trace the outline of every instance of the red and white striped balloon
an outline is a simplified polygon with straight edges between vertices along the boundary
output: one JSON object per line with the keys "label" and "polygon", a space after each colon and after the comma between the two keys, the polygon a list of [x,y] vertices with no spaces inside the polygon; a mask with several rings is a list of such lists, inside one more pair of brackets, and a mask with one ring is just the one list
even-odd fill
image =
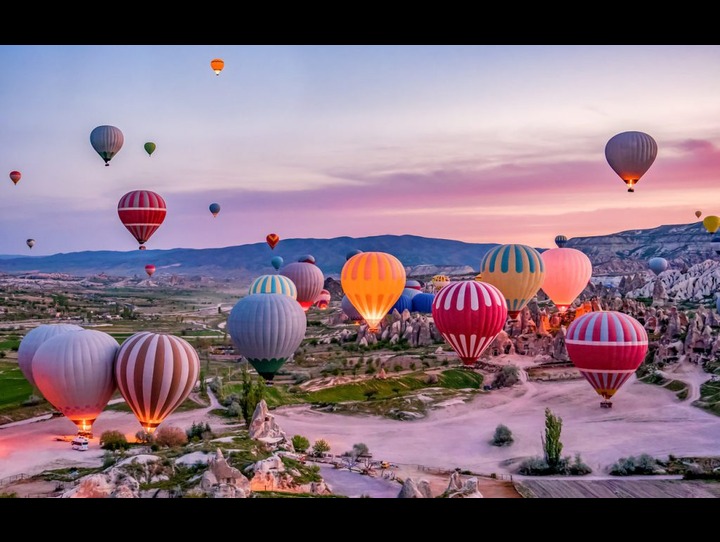
{"label": "red and white striped balloon", "polygon": [[150,332],[138,332],[127,338],[118,350],[115,362],[115,376],[120,393],[128,404],[145,431],[150,433],[187,398],[197,382],[200,369],[199,357],[194,347],[182,338],[170,334]]}
{"label": "red and white striped balloon", "polygon": [[607,402],[634,373],[643,361],[648,350],[648,336],[642,324],[627,314],[615,311],[597,311],[583,315],[572,322],[568,328],[565,340],[567,350],[572,362],[593,387]]}
{"label": "red and white striped balloon", "polygon": [[141,246],[150,239],[164,221],[167,213],[165,200],[158,194],[149,190],[135,190],[127,193],[119,200],[117,210],[120,220]]}
{"label": "red and white striped balloon", "polygon": [[480,281],[470,280],[450,283],[437,293],[432,305],[432,313],[434,324],[465,365],[473,365],[502,329],[507,319],[507,304],[504,296],[496,286]]}

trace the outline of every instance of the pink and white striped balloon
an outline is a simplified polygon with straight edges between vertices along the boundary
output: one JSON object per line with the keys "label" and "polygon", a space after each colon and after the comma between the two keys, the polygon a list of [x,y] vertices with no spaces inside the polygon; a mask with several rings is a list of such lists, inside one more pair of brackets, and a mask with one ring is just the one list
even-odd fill
{"label": "pink and white striped balloon", "polygon": [[508,308],[505,298],[498,288],[490,284],[474,280],[450,282],[437,293],[432,305],[432,315],[436,327],[458,355],[464,365],[473,365],[502,329],[507,319]]}

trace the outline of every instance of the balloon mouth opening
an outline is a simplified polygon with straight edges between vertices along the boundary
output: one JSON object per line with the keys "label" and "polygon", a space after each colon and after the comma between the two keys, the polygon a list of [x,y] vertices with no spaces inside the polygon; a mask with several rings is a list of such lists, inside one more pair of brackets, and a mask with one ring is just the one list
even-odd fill
{"label": "balloon mouth opening", "polygon": [[564,313],[567,311],[568,307],[568,305],[559,305],[558,304],[557,309],[559,313]]}

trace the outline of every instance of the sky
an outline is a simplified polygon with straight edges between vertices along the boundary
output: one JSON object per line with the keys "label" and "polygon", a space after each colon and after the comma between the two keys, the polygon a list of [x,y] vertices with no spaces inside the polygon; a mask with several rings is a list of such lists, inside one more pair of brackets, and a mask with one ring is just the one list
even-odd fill
{"label": "sky", "polygon": [[[136,251],[139,245],[117,216],[117,202],[127,191],[141,189],[154,190],[167,201],[167,219],[146,243],[147,249],[214,248],[263,242],[271,231],[282,239],[407,234],[477,243],[520,243],[542,248],[554,247],[554,236],[581,237],[697,221],[694,213],[720,214],[720,45],[0,45],[0,175],[0,254],[44,255],[91,250]],[[644,131],[657,141],[658,156],[631,194],[604,157],[608,139],[624,131]],[[107,166],[90,144],[90,133],[98,125],[114,125],[124,133],[124,145]],[[226,63],[219,76],[209,67],[214,57]],[[158,146],[151,156],[142,147],[150,140]],[[23,175],[15,186],[8,175],[15,169]],[[207,209],[212,202],[222,206],[216,218]],[[25,243],[30,237],[37,241],[31,250]]]}

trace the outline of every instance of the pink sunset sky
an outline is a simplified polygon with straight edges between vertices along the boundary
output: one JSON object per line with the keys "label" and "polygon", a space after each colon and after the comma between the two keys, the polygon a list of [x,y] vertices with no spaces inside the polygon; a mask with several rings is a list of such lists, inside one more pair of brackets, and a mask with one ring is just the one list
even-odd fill
{"label": "pink sunset sky", "polygon": [[[149,249],[221,247],[261,242],[273,231],[283,239],[408,234],[487,243],[521,243],[550,248],[557,233],[569,238],[696,221],[695,211],[720,215],[720,45],[658,45],[274,46],[7,45],[0,47],[3,81],[0,90],[0,165],[7,177],[0,184],[0,254],[40,255],[87,250],[136,250],[138,244],[117,218],[117,201],[129,190],[150,189],[164,196],[168,209],[167,220],[146,244]],[[604,146],[613,135],[630,130],[646,132],[658,142],[657,159],[631,193],[605,160]],[[119,127],[125,143],[108,167],[90,145],[89,132],[103,123]],[[209,65],[216,56],[225,59],[225,68],[217,77]],[[16,186],[7,176],[13,169],[23,174]],[[155,141],[157,150],[149,157],[142,145]],[[221,212],[214,219],[207,206],[219,202]],[[31,251],[25,243],[29,237],[37,241]]]}

